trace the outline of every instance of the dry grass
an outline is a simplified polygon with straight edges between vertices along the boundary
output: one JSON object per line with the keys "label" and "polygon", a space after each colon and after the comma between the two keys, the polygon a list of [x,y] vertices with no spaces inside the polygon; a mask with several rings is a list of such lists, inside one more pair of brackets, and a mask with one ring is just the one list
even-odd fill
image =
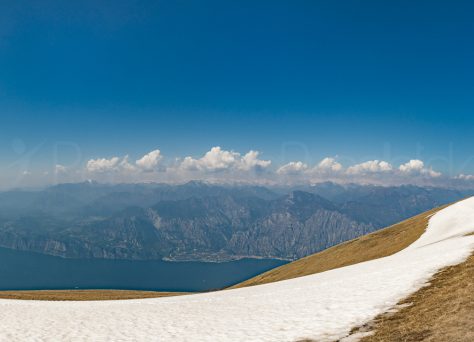
{"label": "dry grass", "polygon": [[399,304],[408,304],[395,313],[381,315],[369,324],[369,329],[375,331],[374,335],[363,338],[361,342],[412,342],[416,341],[437,342],[469,342],[474,341],[474,256],[471,256],[467,261],[459,265],[445,268],[434,277],[429,286],[422,288]]}
{"label": "dry grass", "polygon": [[41,300],[56,301],[80,301],[103,300],[141,299],[144,298],[155,298],[181,295],[185,293],[173,292],[138,291],[120,290],[37,290],[33,291],[0,291],[0,298],[5,299]]}
{"label": "dry grass", "polygon": [[444,207],[439,207],[384,229],[341,244],[328,249],[274,269],[231,287],[235,288],[263,284],[322,272],[333,269],[350,265],[391,255],[405,248],[418,239],[425,230],[430,216]]}

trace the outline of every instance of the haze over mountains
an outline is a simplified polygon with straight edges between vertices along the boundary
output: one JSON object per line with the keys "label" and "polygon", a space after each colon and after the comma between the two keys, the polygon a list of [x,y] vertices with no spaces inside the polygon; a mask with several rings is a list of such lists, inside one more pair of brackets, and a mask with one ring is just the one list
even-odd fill
{"label": "haze over mountains", "polygon": [[474,190],[458,190],[412,186],[386,187],[367,185],[323,183],[297,188],[213,185],[200,182],[191,182],[181,185],[155,184],[119,184],[115,185],[86,182],[53,186],[41,191],[12,191],[0,193],[0,246],[71,258],[96,258],[141,260],[154,259],[175,260],[224,261],[246,257],[296,259],[381,228],[437,206],[455,201],[473,194]]}

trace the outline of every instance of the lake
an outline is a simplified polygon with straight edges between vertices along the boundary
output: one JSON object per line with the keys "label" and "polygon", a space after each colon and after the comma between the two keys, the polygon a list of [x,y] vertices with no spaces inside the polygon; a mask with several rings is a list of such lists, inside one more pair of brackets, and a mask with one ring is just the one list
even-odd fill
{"label": "lake", "polygon": [[0,247],[0,290],[68,289],[122,289],[145,290],[174,291],[203,291],[223,288],[245,280],[275,267],[285,264],[287,261],[268,259],[248,259],[219,263],[190,262],[144,261],[110,260],[100,259],[67,259],[28,252],[17,251]]}

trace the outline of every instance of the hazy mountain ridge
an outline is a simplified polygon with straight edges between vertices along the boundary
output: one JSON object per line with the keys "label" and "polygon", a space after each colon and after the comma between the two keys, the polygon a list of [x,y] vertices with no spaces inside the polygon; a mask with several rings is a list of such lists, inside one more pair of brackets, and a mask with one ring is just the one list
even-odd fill
{"label": "hazy mountain ridge", "polygon": [[6,192],[0,194],[0,246],[74,258],[151,259],[219,261],[247,257],[296,259],[370,232],[439,205],[461,199],[470,193],[456,190],[416,187],[412,186],[386,187],[353,185],[343,186],[327,182],[311,187],[285,190],[248,186],[225,186],[194,182],[181,185],[153,184],[130,184],[108,185],[87,182],[78,184],[63,184],[37,192]]}

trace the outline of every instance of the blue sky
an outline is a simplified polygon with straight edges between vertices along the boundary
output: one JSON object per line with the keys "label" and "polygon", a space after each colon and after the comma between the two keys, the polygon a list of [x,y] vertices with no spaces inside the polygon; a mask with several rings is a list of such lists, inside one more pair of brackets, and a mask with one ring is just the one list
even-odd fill
{"label": "blue sky", "polygon": [[[150,151],[160,149],[163,163],[190,156],[197,160],[214,146],[243,155],[250,150],[259,150],[261,160],[271,160],[274,169],[292,161],[301,161],[309,166],[318,164],[325,157],[333,157],[346,167],[370,160],[385,160],[396,168],[412,159],[423,160],[425,165],[450,176],[474,173],[473,147],[474,109],[474,4],[470,1],[130,1],[95,1],[76,2],[52,1],[5,1],[0,4],[0,151],[1,187],[11,183],[39,184],[49,181],[39,176],[52,171],[56,164],[80,170],[91,159],[129,156],[130,160],[137,160]],[[22,172],[31,177],[30,181],[17,176]]]}

